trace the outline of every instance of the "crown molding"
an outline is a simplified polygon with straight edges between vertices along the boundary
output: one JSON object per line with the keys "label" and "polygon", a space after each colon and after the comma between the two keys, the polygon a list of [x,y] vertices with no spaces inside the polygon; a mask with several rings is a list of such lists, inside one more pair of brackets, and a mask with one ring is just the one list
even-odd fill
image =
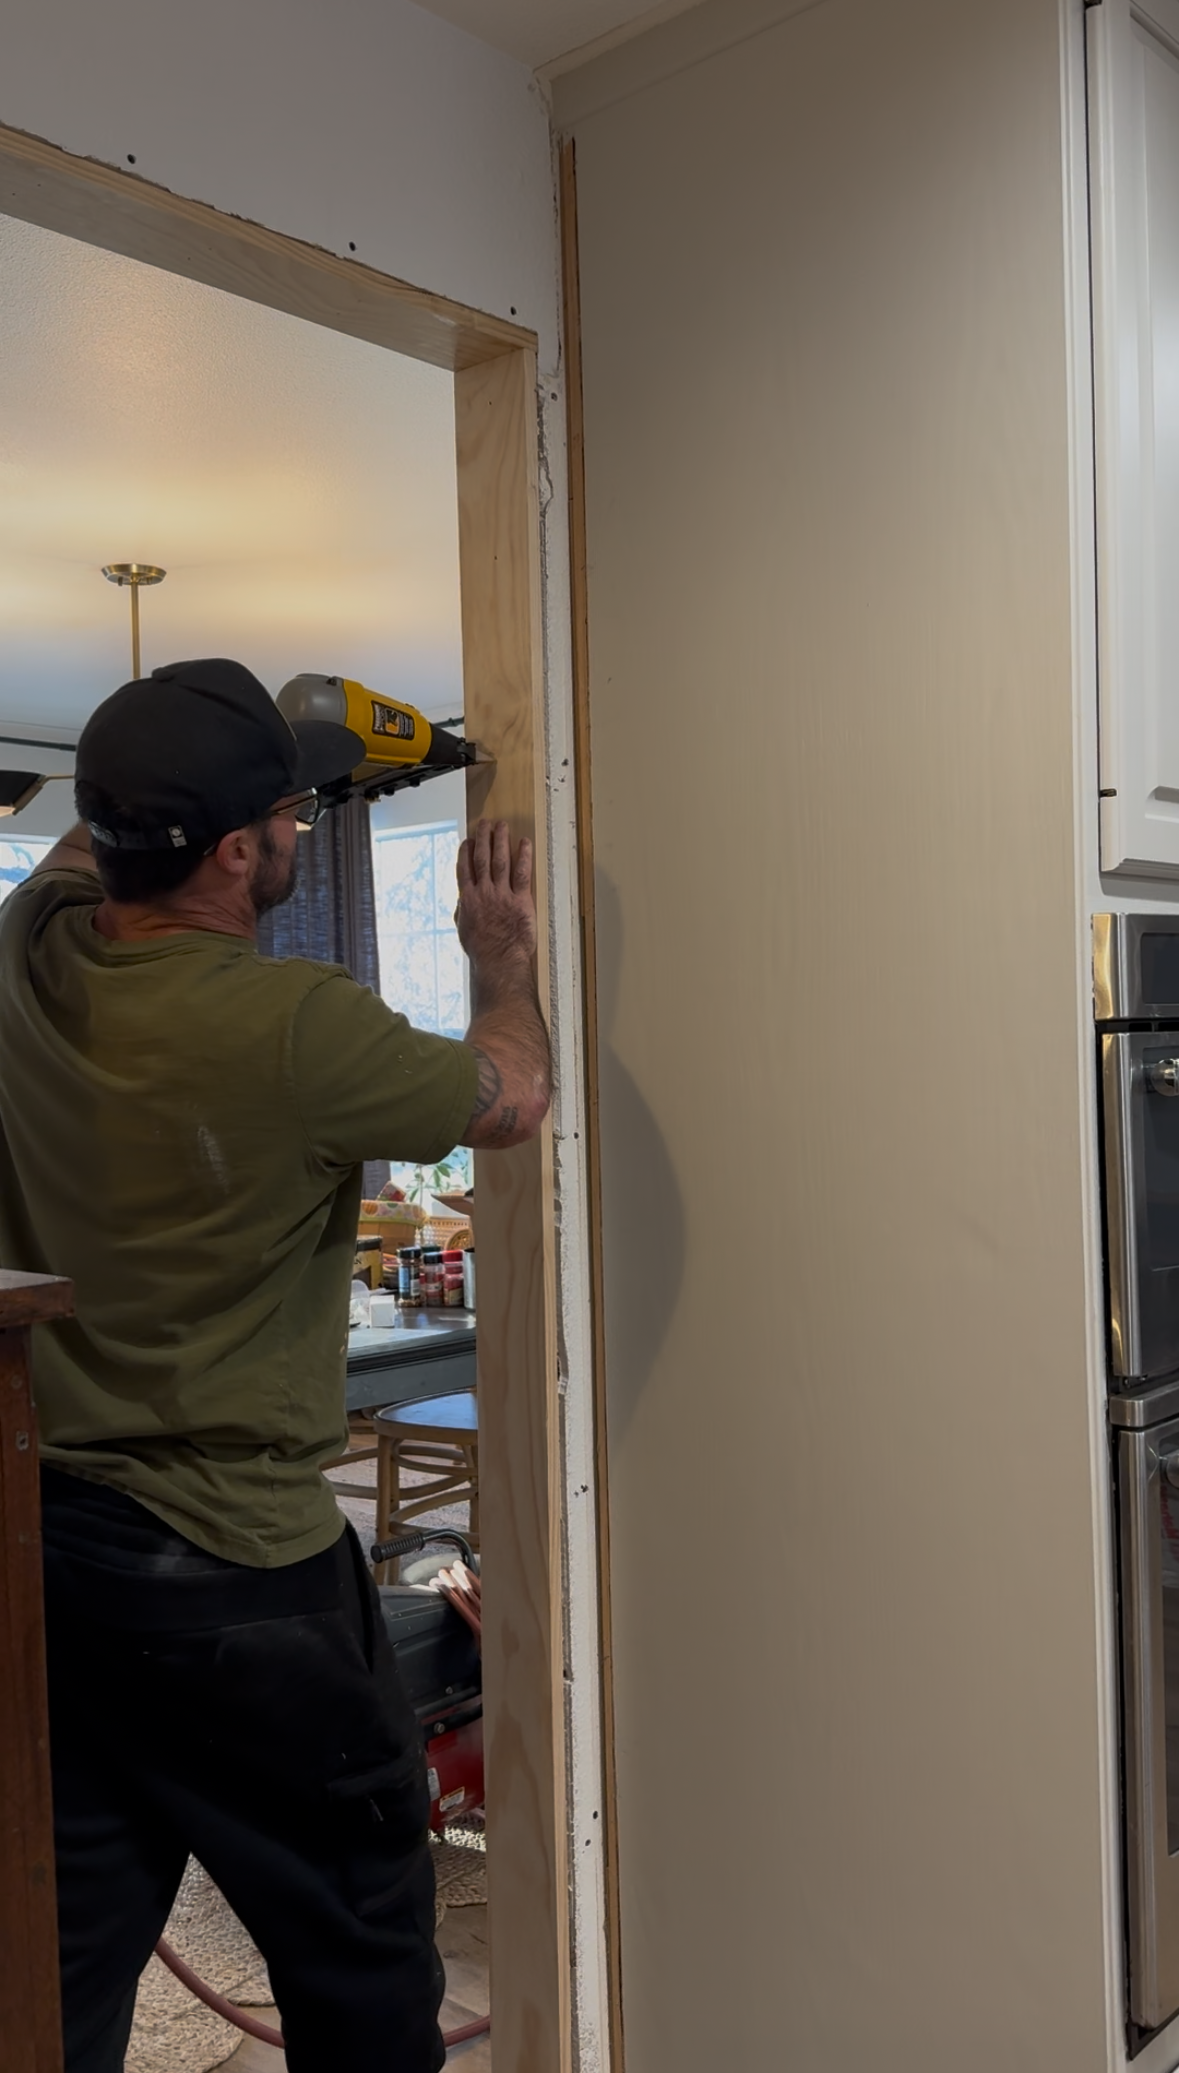
{"label": "crown molding", "polygon": [[[753,39],[792,17],[828,4],[828,0],[703,0],[700,4],[662,21],[628,41],[601,50],[573,69],[544,74],[551,96],[554,127],[567,135],[581,122],[611,106],[710,59],[727,48]],[[563,66],[570,62],[568,58],[556,61]]]}

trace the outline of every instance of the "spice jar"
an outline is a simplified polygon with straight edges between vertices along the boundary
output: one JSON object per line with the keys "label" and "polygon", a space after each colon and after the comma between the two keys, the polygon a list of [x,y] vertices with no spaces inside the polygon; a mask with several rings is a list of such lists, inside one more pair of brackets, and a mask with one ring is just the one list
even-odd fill
{"label": "spice jar", "polygon": [[446,1307],[463,1307],[463,1252],[461,1248],[444,1250],[442,1256],[444,1303]]}
{"label": "spice jar", "polygon": [[421,1299],[423,1307],[442,1307],[444,1294],[442,1255],[441,1248],[424,1248],[421,1253]]}
{"label": "spice jar", "polygon": [[397,1291],[399,1301],[404,1308],[416,1308],[421,1306],[420,1264],[421,1260],[420,1249],[412,1247],[398,1249],[398,1274]]}

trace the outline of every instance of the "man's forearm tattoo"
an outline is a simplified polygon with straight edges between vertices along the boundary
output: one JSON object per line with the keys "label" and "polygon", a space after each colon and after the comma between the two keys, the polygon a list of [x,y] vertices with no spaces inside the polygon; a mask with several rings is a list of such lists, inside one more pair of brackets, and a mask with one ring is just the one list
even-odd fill
{"label": "man's forearm tattoo", "polygon": [[477,1092],[474,1110],[474,1118],[481,1118],[494,1108],[502,1096],[502,1077],[493,1059],[484,1051],[476,1047],[478,1066]]}

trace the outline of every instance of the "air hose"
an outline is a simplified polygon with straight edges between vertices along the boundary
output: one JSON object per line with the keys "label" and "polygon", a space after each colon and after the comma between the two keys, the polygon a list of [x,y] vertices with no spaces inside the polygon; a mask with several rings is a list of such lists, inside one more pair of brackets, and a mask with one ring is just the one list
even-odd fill
{"label": "air hose", "polygon": [[[156,1945],[156,1954],[193,1995],[217,2014],[245,2033],[279,2049],[284,2045],[281,2031],[249,2014],[205,1983],[162,1937]],[[490,2032],[491,2020],[489,2015],[442,2035],[447,2052],[461,2044]]]}

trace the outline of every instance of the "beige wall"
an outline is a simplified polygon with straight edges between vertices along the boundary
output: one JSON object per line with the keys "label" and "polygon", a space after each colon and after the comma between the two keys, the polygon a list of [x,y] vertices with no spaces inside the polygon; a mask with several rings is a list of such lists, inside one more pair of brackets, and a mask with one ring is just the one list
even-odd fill
{"label": "beige wall", "polygon": [[1093,1534],[1083,1266],[1058,0],[825,0],[668,77],[635,45],[642,84],[576,122],[582,244],[596,858],[600,875],[611,1490],[628,2073],[1084,2073],[1105,2065]]}

